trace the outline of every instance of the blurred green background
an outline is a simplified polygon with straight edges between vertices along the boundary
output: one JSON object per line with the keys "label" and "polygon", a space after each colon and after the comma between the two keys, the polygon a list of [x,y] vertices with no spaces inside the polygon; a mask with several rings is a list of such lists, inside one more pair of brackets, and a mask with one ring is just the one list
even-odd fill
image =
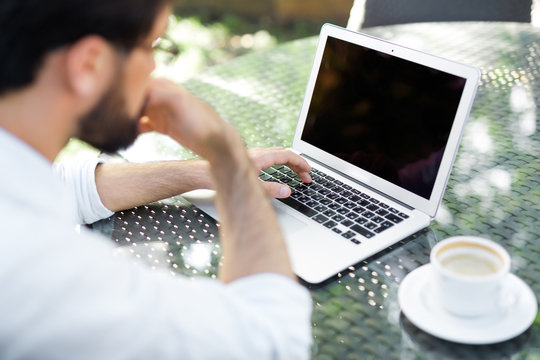
{"label": "blurred green background", "polygon": [[246,53],[269,48],[283,42],[318,34],[323,23],[328,22],[345,26],[354,0],[260,0],[248,2],[244,0],[174,0],[174,14],[171,18],[169,29],[161,51],[155,52],[158,65],[155,75],[168,77],[177,81],[182,81],[202,71],[206,68]]}

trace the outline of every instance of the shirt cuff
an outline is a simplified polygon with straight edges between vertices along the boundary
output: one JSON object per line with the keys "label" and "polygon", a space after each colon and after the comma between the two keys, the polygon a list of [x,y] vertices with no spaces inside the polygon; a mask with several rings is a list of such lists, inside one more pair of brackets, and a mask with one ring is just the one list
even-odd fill
{"label": "shirt cuff", "polygon": [[93,199],[92,204],[92,211],[86,220],[88,224],[90,224],[96,221],[107,218],[113,215],[115,213],[107,208],[102,202],[98,192],[96,183],[95,174],[96,167],[100,164],[105,162],[96,158],[88,167],[88,172],[87,177],[89,186],[90,198]]}
{"label": "shirt cuff", "polygon": [[112,216],[114,213],[106,207],[102,202],[97,189],[95,178],[95,172],[97,165],[104,162],[97,158],[93,158],[80,161],[68,161],[55,164],[54,169],[58,174],[64,183],[70,194],[76,209],[76,222],[81,223],[90,224],[99,220]]}

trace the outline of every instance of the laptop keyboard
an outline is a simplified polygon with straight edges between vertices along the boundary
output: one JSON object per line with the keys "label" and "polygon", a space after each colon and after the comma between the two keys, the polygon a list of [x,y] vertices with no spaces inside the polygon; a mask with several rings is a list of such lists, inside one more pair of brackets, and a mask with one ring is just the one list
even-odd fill
{"label": "laptop keyboard", "polygon": [[356,244],[360,244],[363,238],[370,238],[388,229],[409,217],[408,215],[326,174],[320,170],[313,168],[311,175],[313,181],[309,184],[302,183],[299,177],[288,167],[279,165],[261,171],[259,177],[262,181],[273,181],[287,184],[291,187],[292,192],[289,198],[279,200],[317,222]]}

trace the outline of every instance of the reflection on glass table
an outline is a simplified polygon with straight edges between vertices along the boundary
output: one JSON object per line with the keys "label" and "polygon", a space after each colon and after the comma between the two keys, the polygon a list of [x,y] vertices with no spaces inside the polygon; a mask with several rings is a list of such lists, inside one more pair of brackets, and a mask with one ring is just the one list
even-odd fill
{"label": "reflection on glass table", "polygon": [[[314,302],[313,323],[313,359],[339,359],[484,358],[540,358],[540,316],[529,330],[511,340],[491,345],[461,345],[434,337],[418,329],[401,313],[397,299],[398,287],[407,274],[429,261],[429,251],[439,241],[450,236],[466,234],[488,237],[504,246],[512,257],[512,271],[531,287],[537,298],[540,294],[540,243],[537,238],[540,233],[540,117],[538,109],[540,94],[540,29],[525,24],[507,23],[427,23],[370,28],[368,34],[479,67],[482,73],[481,83],[441,207],[431,226],[351,268],[317,287],[310,287]],[[287,146],[291,143],[316,45],[316,37],[286,43],[274,49],[244,56],[215,67],[185,83],[186,87],[216,108],[221,115],[237,127],[249,147],[264,146]],[[141,258],[155,267],[166,266],[174,274],[215,277],[220,257],[218,227],[213,219],[180,197],[118,213],[111,218],[94,225],[118,243],[121,250]],[[162,136],[148,133],[122,155],[130,161],[140,161],[194,157],[191,153]]]}

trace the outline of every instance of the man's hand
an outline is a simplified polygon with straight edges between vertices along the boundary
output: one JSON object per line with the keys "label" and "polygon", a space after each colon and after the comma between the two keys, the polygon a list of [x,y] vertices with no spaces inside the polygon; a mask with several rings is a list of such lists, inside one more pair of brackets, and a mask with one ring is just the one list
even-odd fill
{"label": "man's hand", "polygon": [[[255,150],[249,155],[240,136],[231,125],[221,119],[215,111],[184,89],[169,81],[153,79],[150,86],[148,99],[140,125],[142,131],[154,130],[167,135],[206,159],[209,163],[213,186],[216,190],[216,204],[221,220],[220,232],[223,248],[222,266],[220,270],[220,278],[227,282],[253,274],[271,272],[295,278],[290,264],[284,239],[274,211],[257,176],[257,171],[278,164],[287,165],[296,170],[301,178],[310,181],[309,175],[310,167],[303,159],[289,151],[281,149]],[[276,184],[269,184],[270,191],[276,191],[271,187],[281,187]]]}
{"label": "man's hand", "polygon": [[[255,166],[257,172],[275,165],[285,165],[297,173],[303,183],[310,183],[312,180],[309,174],[311,167],[305,159],[291,151],[280,147],[274,148],[255,148],[249,150],[249,154]],[[280,184],[275,182],[263,182],[263,185],[268,195],[276,198],[284,198],[290,196],[291,190],[289,186],[284,184]]]}
{"label": "man's hand", "polygon": [[220,141],[236,135],[231,126],[220,118],[218,114],[208,105],[180,86],[166,79],[152,79],[149,90],[148,99],[139,126],[140,132],[155,131],[169,136],[194,152],[210,160],[213,152],[222,145]]}

